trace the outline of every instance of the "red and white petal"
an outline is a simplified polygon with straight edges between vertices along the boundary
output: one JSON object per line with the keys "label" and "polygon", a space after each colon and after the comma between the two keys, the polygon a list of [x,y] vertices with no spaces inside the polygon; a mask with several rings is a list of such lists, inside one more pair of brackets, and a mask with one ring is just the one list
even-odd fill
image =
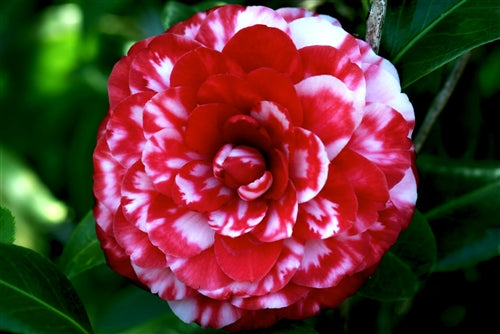
{"label": "red and white petal", "polygon": [[331,75],[341,80],[351,91],[356,92],[357,95],[363,96],[366,94],[364,73],[360,67],[354,63],[340,51],[338,49],[328,46],[311,45],[300,49],[299,51],[304,69],[305,77],[315,76],[324,74]]}
{"label": "red and white petal", "polygon": [[397,98],[401,93],[401,88],[398,75],[393,65],[388,61],[382,58],[380,58],[378,62],[374,64],[362,64],[365,75],[367,88],[366,95],[366,102],[374,102],[387,103]]}
{"label": "red and white petal", "polygon": [[239,113],[239,110],[232,106],[227,104],[215,103],[210,103],[208,104],[203,104],[196,107],[189,116],[185,132],[185,142],[188,147],[208,158],[213,157],[223,145],[225,141],[222,135],[223,127],[227,119]]}
{"label": "red and white petal", "polygon": [[226,5],[218,8],[210,13],[204,21],[199,30],[196,39],[209,48],[221,51],[231,38],[240,30],[247,27],[261,24],[270,27],[278,28],[283,31],[287,31],[287,22],[277,13],[273,10],[269,8],[261,6],[252,6],[246,7],[235,5]]}
{"label": "red and white petal", "polygon": [[345,176],[341,173],[336,173],[336,168],[334,164],[330,166],[328,179],[322,191],[314,198],[307,202],[300,205],[296,224],[294,228],[294,234],[305,239],[324,239],[340,233],[350,228],[355,220],[358,207],[358,203],[356,195],[352,186]]}
{"label": "red and white petal", "polygon": [[261,241],[266,242],[271,242],[288,238],[292,235],[297,218],[298,208],[298,204],[296,190],[292,183],[289,183],[287,189],[282,197],[278,200],[274,201],[270,201],[268,205],[269,207],[265,217],[262,221],[251,233]]}
{"label": "red and white petal", "polygon": [[235,196],[228,202],[218,209],[213,211],[208,214],[208,223],[215,232],[219,234],[231,237],[236,237],[252,230],[256,225],[260,223],[265,216],[268,208],[266,202],[266,201],[258,199],[251,201],[245,201]]}
{"label": "red and white petal", "polygon": [[315,45],[325,45],[334,47],[340,51],[353,62],[360,63],[361,57],[359,47],[355,37],[354,37],[339,26],[321,16],[317,16],[315,17],[308,17],[295,20],[289,24],[291,38],[298,49],[308,46]]}
{"label": "red and white petal", "polygon": [[293,140],[293,124],[287,111],[287,110],[274,102],[268,101],[262,101],[250,112],[250,116],[257,120],[266,130],[271,138],[273,147],[279,148],[284,151],[288,150]]}
{"label": "red and white petal", "polygon": [[155,197],[159,195],[157,191],[148,176],[144,171],[144,167],[140,161],[129,168],[123,179],[122,186],[122,197],[121,201],[123,213],[127,220],[133,222],[135,226],[143,232],[147,232],[148,214],[149,206],[153,199]]}
{"label": "red and white petal", "polygon": [[300,267],[292,279],[296,284],[313,288],[327,288],[332,287],[339,283],[346,275],[351,275],[358,271],[363,262],[364,258],[369,251],[367,238],[369,237],[365,235],[357,235],[348,237],[344,236],[333,237],[322,240],[310,240],[306,241],[303,259]]}
{"label": "red and white petal", "polygon": [[406,171],[404,176],[401,181],[389,190],[389,193],[391,197],[391,200],[394,205],[399,211],[399,218],[400,216],[403,223],[403,228],[406,228],[410,222],[414,211],[417,198],[417,189],[416,173],[412,168],[408,168]]}
{"label": "red and white petal", "polygon": [[192,16],[186,20],[177,23],[170,27],[167,32],[176,34],[184,36],[191,39],[194,39],[201,25],[210,11],[205,12],[199,12]]}
{"label": "red and white petal", "polygon": [[266,129],[256,120],[251,116],[239,114],[231,117],[224,123],[223,130],[223,138],[225,142],[234,144],[235,145],[243,145],[253,147],[261,152],[265,152],[272,147],[272,140]]}
{"label": "red and white petal", "polygon": [[182,129],[186,124],[190,112],[196,105],[196,92],[186,87],[177,87],[175,88],[170,88],[152,97],[144,107],[143,122],[143,126],[144,134],[147,139],[157,132],[163,129],[168,128]]}
{"label": "red and white petal", "polygon": [[286,109],[287,114],[285,118],[290,120],[295,126],[301,126],[303,117],[301,106],[293,83],[289,77],[271,68],[258,68],[248,74],[247,79],[257,91],[260,95],[262,100],[270,101]]}
{"label": "red and white petal", "polygon": [[145,142],[142,126],[143,126],[143,112],[144,106],[154,94],[150,92],[143,92],[131,96],[121,102],[114,110],[106,126],[106,136],[109,148],[114,158],[120,162],[126,169],[140,159]]}
{"label": "red and white petal", "polygon": [[133,264],[149,269],[158,268],[162,268],[166,266],[166,256],[159,249],[152,245],[146,233],[140,230],[135,226],[135,222],[127,220],[120,207],[114,218],[113,227],[114,235],[118,244],[124,249]]}
{"label": "red and white petal", "polygon": [[327,180],[329,160],[324,146],[320,139],[313,133],[305,129],[296,127],[294,132],[295,134],[295,147],[290,165],[290,177],[296,189],[298,202],[301,203],[308,201],[319,193]]}
{"label": "red and white petal", "polygon": [[240,308],[248,310],[275,309],[283,308],[295,303],[306,296],[309,292],[310,288],[305,287],[289,283],[280,290],[278,291],[260,296],[253,296],[245,298],[239,297],[234,297],[231,301],[232,304]]}
{"label": "red and white petal", "polygon": [[323,142],[328,153],[328,158],[331,160],[345,147],[355,129],[360,123],[363,117],[365,102],[362,96],[348,89],[346,85],[338,79],[329,75],[322,75],[307,78],[297,84],[296,89],[302,105],[304,118],[302,127],[311,131],[317,135]]}
{"label": "red and white petal", "polygon": [[199,254],[188,258],[177,258],[173,257],[169,258],[169,266],[178,279],[188,286],[198,290],[215,290],[228,286],[232,281],[220,268],[216,260],[213,247],[210,247]]}
{"label": "red and white petal", "polygon": [[181,300],[185,298],[189,298],[196,295],[196,291],[186,286],[183,282],[179,281],[169,268],[156,268],[158,269],[144,268],[133,264],[133,268],[141,282],[149,288],[151,292],[159,295],[159,297],[165,300]]}
{"label": "red and white petal", "polygon": [[175,177],[174,184],[172,188],[172,197],[176,203],[187,208],[200,212],[207,212],[219,209],[224,204],[228,202],[234,195],[233,190],[222,183],[213,175],[212,167],[210,163],[204,161],[196,160],[187,163],[181,168]]}
{"label": "red and white petal", "polygon": [[222,302],[199,295],[191,298],[187,298],[175,301],[167,301],[172,311],[183,321],[187,323],[196,322],[202,327],[221,328],[231,324],[238,320],[242,315],[243,311],[228,302]]}
{"label": "red and white petal", "polygon": [[184,140],[179,131],[173,128],[166,128],[156,133],[148,139],[144,147],[142,159],[147,174],[155,186],[157,190],[167,196],[171,196],[174,178],[180,168],[190,161],[203,158],[202,156],[186,147],[183,141]]}
{"label": "red and white petal", "polygon": [[[223,48],[222,53],[230,57],[242,66],[244,70],[248,72],[260,68],[271,68],[290,77],[293,82],[297,82],[302,76],[301,62],[297,50],[288,35],[280,29],[272,28],[262,25],[256,25],[242,29],[236,33]],[[273,49],[273,53],[268,51]]]}
{"label": "red and white petal", "polygon": [[263,175],[257,179],[253,181],[248,184],[239,186],[237,192],[240,198],[246,201],[252,201],[258,198],[264,194],[271,186],[273,182],[272,173],[266,170]]}
{"label": "red and white petal", "polygon": [[279,241],[268,243],[261,242],[251,235],[247,234],[234,238],[215,234],[214,249],[216,258],[221,270],[233,280],[241,282],[255,282],[259,281],[269,273],[276,263],[283,247],[283,242]]}
{"label": "red and white petal", "polygon": [[173,66],[179,58],[189,51],[201,46],[200,44],[192,39],[175,34],[169,33],[164,33],[154,38],[149,44],[147,49],[142,50],[136,54],[130,66],[129,79],[129,85],[131,93],[146,91],[160,92],[170,87],[170,77]]}
{"label": "red and white petal", "polygon": [[348,145],[350,149],[358,153],[373,162],[383,171],[386,176],[389,188],[400,181],[406,171],[411,165],[411,151],[412,143],[410,138],[408,138],[409,128],[408,124],[401,114],[384,104],[375,103],[371,103],[366,106],[366,112],[362,122],[353,135]]}
{"label": "red and white petal", "polygon": [[243,76],[245,72],[234,60],[219,52],[208,48],[200,47],[186,54],[177,61],[171,73],[171,86],[188,86],[196,89],[210,76],[218,74],[232,74],[238,76]]}
{"label": "red and white petal", "polygon": [[206,215],[180,207],[173,202],[170,198],[163,196],[156,196],[150,204],[148,213],[149,221],[147,232],[150,238],[151,242],[167,255],[171,256],[184,258],[193,256],[212,246],[214,241],[214,232],[208,225]]}
{"label": "red and white petal", "polygon": [[105,136],[99,139],[93,155],[94,172],[93,177],[94,182],[93,187],[93,191],[98,203],[102,203],[107,208],[113,212],[117,210],[121,200],[121,186],[126,170],[112,155],[105,137]]}
{"label": "red and white petal", "polygon": [[316,16],[317,14],[313,12],[307,10],[303,8],[293,7],[288,7],[284,8],[280,8],[275,11],[279,14],[289,23],[297,19],[305,17]]}

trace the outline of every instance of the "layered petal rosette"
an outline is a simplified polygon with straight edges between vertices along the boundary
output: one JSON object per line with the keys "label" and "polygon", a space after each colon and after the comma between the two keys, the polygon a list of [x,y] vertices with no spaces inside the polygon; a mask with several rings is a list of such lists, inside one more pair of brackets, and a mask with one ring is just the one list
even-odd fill
{"label": "layered petal rosette", "polygon": [[375,54],[367,43],[345,32],[335,18],[310,13],[302,9],[254,7],[227,5],[204,12],[174,26],[162,34],[136,43],[114,67],[109,80],[109,111],[100,128],[94,156],[94,191],[97,203],[93,211],[97,222],[97,233],[109,264],[114,270],[168,301],[171,308],[182,320],[216,328],[225,327],[231,330],[265,327],[282,318],[299,319],[317,314],[323,308],[336,307],[372,274],[383,255],[410,221],[416,201],[416,187],[413,146],[410,138],[414,123],[413,107],[401,90],[397,73],[389,62]]}

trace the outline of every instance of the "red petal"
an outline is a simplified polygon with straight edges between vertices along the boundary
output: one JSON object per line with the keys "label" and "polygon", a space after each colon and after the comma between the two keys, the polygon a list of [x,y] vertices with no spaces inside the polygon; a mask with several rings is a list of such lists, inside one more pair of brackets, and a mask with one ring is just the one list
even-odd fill
{"label": "red petal", "polygon": [[300,49],[299,52],[303,65],[306,77],[320,75],[324,74],[331,75],[339,79],[352,91],[361,90],[364,95],[365,91],[365,80],[363,71],[359,66],[351,62],[349,58],[339,50],[332,47],[326,46],[313,45]]}
{"label": "red petal", "polygon": [[172,192],[172,185],[177,171],[185,164],[190,161],[204,158],[198,154],[188,149],[184,144],[182,136],[176,129],[171,128],[167,128],[156,133],[147,141],[144,148],[142,162],[144,163],[146,172],[155,186],[157,190],[167,196],[171,196]]}
{"label": "red petal", "polygon": [[243,76],[245,71],[233,60],[219,52],[208,48],[198,48],[184,55],[175,65],[172,71],[171,78],[171,86],[189,86],[197,89],[209,76],[217,74],[233,74],[239,76]]}
{"label": "red petal", "polygon": [[148,101],[144,108],[143,125],[145,135],[147,139],[155,133],[165,128],[169,128],[182,129],[186,124],[189,114],[196,104],[195,95],[194,91],[185,87],[177,87],[175,88],[170,88],[163,92],[157,94]]}
{"label": "red petal", "polygon": [[269,8],[261,6],[250,6],[246,7],[235,5],[228,5],[217,8],[209,14],[201,26],[196,39],[201,42],[209,48],[215,49],[221,51],[230,39],[241,29],[258,24],[263,24],[270,27],[275,27],[285,31],[287,30],[287,25],[283,18],[273,10]]}
{"label": "red petal", "polygon": [[222,236],[217,234],[215,237],[214,247],[216,259],[224,273],[234,280],[242,282],[255,282],[261,280],[271,269],[275,265],[283,247],[283,242],[279,241],[268,243],[262,243],[255,238],[248,234],[234,238]]}
{"label": "red petal", "polygon": [[301,62],[297,50],[289,36],[284,32],[278,29],[269,27],[262,25],[256,25],[242,29],[236,33],[228,42],[225,46],[222,52],[238,62],[247,72],[264,67],[271,68],[289,76],[293,82],[299,81],[302,76]]}
{"label": "red petal", "polygon": [[268,170],[272,172],[273,178],[273,184],[266,194],[264,195],[266,199],[278,200],[282,197],[288,186],[289,182],[289,164],[288,159],[282,151],[274,149],[268,154]]}
{"label": "red petal", "polygon": [[405,119],[397,112],[390,107],[382,104],[375,103],[367,104],[366,113],[360,125],[354,133],[347,147],[368,159],[374,163],[383,171],[387,178],[388,186],[391,187],[400,181],[411,164],[411,152],[412,142],[408,137],[410,129]]}
{"label": "red petal", "polygon": [[266,201],[257,199],[249,202],[235,197],[233,199],[218,209],[209,213],[209,226],[219,234],[232,237],[236,237],[251,230],[263,220],[267,210],[267,206]]}
{"label": "red petal", "polygon": [[361,121],[363,115],[365,102],[363,98],[349,90],[344,83],[334,77],[326,75],[321,75],[308,78],[302,81],[296,85],[297,92],[302,104],[304,118],[303,127],[315,133],[323,142],[327,150],[329,159],[332,160],[342,149],[346,145],[354,131]]}
{"label": "red petal", "polygon": [[224,204],[230,200],[234,195],[234,191],[226,186],[213,176],[212,168],[211,164],[203,161],[191,161],[184,165],[179,171],[175,178],[174,185],[172,189],[172,197],[177,203],[190,209],[200,212],[207,212],[219,209]]}
{"label": "red petal", "polygon": [[305,239],[324,239],[340,233],[351,227],[356,218],[357,207],[357,199],[353,187],[344,175],[336,172],[336,168],[333,163],[329,169],[329,174],[328,179],[323,189],[316,197],[305,203],[302,203],[299,207],[297,222],[294,228],[294,234]]}
{"label": "red petal", "polygon": [[144,91],[151,91],[160,92],[170,87],[170,77],[173,66],[182,55],[200,46],[198,42],[183,36],[169,33],[164,33],[154,38],[149,44],[147,49],[141,50],[134,58],[131,64],[129,78],[130,91],[133,93]]}
{"label": "red petal", "polygon": [[369,250],[367,236],[354,236],[350,237],[334,237],[323,240],[308,240],[305,245],[304,255],[302,261],[301,266],[292,279],[293,282],[299,285],[315,288],[328,288],[336,285],[347,275],[351,275],[358,271],[359,266],[363,264],[363,260]]}
{"label": "red petal", "polygon": [[258,239],[264,242],[270,242],[287,238],[289,238],[292,234],[297,217],[298,205],[296,193],[295,189],[290,182],[289,185],[284,195],[278,201],[270,201],[268,210],[263,220],[252,232]]}
{"label": "red petal", "polygon": [[199,295],[192,298],[188,298],[176,301],[169,301],[169,305],[172,311],[183,321],[187,323],[195,322],[199,323],[202,327],[220,328],[228,325],[239,319],[242,315],[242,310],[232,305],[228,302],[223,302],[204,297],[204,296]]}
{"label": "red petal", "polygon": [[209,104],[204,104],[195,108],[190,115],[185,132],[185,144],[195,151],[207,157],[213,157],[225,142],[222,136],[222,131],[225,121],[230,117],[237,114],[240,111],[230,105],[217,103],[213,103]]}
{"label": "red petal", "polygon": [[166,266],[166,259],[165,254],[151,244],[147,234],[141,231],[135,226],[135,222],[128,221],[123,214],[121,209],[119,207],[114,220],[113,227],[114,235],[118,244],[122,247],[129,256],[132,263],[141,267],[150,269],[155,268],[161,268]]}
{"label": "red petal", "polygon": [[288,114],[287,118],[291,119],[292,123],[296,126],[301,125],[303,116],[300,102],[292,82],[289,77],[270,68],[258,68],[248,74],[248,80],[258,92],[261,96],[263,100],[271,101],[287,109]]}
{"label": "red petal", "polygon": [[243,309],[253,310],[272,309],[278,309],[286,307],[298,301],[306,296],[310,289],[308,288],[289,283],[280,290],[278,291],[261,296],[255,296],[246,298],[236,297],[231,300],[232,304]]}
{"label": "red petal", "polygon": [[264,127],[256,120],[253,117],[239,114],[229,118],[225,123],[223,127],[223,138],[225,142],[235,145],[244,145],[253,147],[263,152],[270,148],[272,140]]}
{"label": "red petal", "polygon": [[203,83],[198,91],[197,99],[199,104],[214,103],[222,103],[231,105],[239,109],[243,113],[249,112],[256,103],[260,101],[261,98],[257,91],[246,81],[236,76],[228,74],[218,74],[210,77]]}
{"label": "red petal", "polygon": [[197,212],[182,208],[175,204],[170,198],[162,196],[157,196],[153,200],[149,207],[148,216],[149,224],[147,225],[148,229],[148,234],[152,243],[166,254],[171,256],[180,257],[190,257],[198,254],[213,245],[214,237],[214,233],[208,225],[206,216]]}
{"label": "red petal", "polygon": [[154,93],[147,92],[133,95],[121,102],[114,110],[107,124],[106,136],[110,150],[115,158],[125,167],[129,167],[140,159],[145,142],[145,140],[142,128],[143,110],[144,106]]}
{"label": "red petal", "polygon": [[195,288],[197,290],[215,290],[229,285],[232,281],[227,275],[222,272],[216,260],[213,247],[212,246],[199,254],[188,258],[171,258],[169,261],[170,268],[174,272],[178,279],[185,283],[187,286]]}
{"label": "red petal", "polygon": [[126,171],[124,167],[119,162],[115,160],[109,150],[108,144],[105,137],[101,137],[98,141],[93,156],[94,173],[93,176],[94,183],[93,188],[94,195],[99,203],[101,203],[114,213],[120,204],[121,196],[121,184]]}
{"label": "red petal", "polygon": [[293,125],[287,110],[286,110],[273,102],[267,101],[262,101],[250,112],[250,116],[259,122],[261,126],[265,128],[270,137],[272,142],[272,146],[277,148],[285,152],[290,149],[291,142],[293,141]]}
{"label": "red petal", "polygon": [[170,27],[167,32],[185,36],[189,38],[194,39],[198,32],[199,28],[206,18],[208,14],[211,10],[205,12],[199,12],[187,19],[183,21],[177,23]]}
{"label": "red petal", "polygon": [[194,290],[188,287],[180,281],[176,277],[169,268],[163,268],[155,269],[147,268],[145,269],[138,266],[134,266],[134,269],[141,282],[147,286],[151,292],[159,295],[163,300],[178,300],[191,297],[197,294]]}
{"label": "red petal", "polygon": [[326,151],[320,139],[310,131],[297,127],[295,130],[295,148],[290,166],[290,179],[292,180],[297,191],[297,196],[299,203],[306,202],[318,194],[323,187],[327,179],[328,173],[328,166],[330,162],[328,159]]}

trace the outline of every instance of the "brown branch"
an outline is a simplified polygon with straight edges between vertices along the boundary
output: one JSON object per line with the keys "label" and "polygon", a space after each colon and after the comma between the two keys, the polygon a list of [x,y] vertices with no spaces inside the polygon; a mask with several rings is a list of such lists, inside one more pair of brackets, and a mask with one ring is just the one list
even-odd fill
{"label": "brown branch", "polygon": [[382,33],[382,29],[385,18],[387,6],[387,0],[374,0],[371,6],[370,12],[367,21],[366,41],[370,44],[373,50],[377,53],[379,49]]}

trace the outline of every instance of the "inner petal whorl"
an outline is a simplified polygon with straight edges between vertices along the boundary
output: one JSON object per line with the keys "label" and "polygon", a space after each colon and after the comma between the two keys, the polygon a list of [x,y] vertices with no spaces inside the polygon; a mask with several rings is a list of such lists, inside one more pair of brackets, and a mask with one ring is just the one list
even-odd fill
{"label": "inner petal whorl", "polygon": [[265,159],[257,149],[243,145],[234,146],[233,144],[225,144],[217,153],[213,161],[213,168],[214,176],[229,187],[234,188],[251,183],[261,177],[266,170],[266,163]]}

